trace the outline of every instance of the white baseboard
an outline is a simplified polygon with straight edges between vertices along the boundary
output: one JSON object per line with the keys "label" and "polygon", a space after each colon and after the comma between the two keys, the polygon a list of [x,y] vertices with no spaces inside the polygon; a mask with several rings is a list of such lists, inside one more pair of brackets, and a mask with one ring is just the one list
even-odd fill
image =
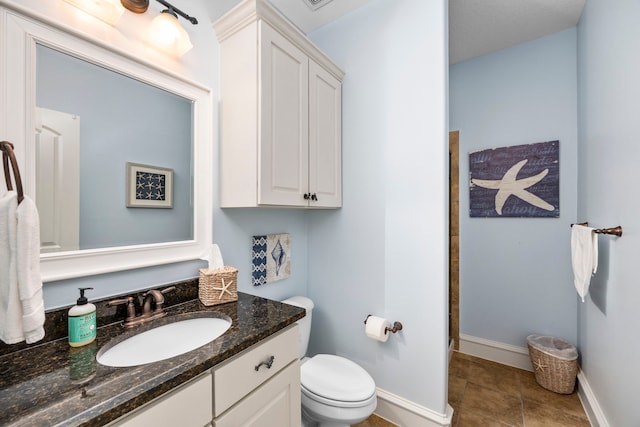
{"label": "white baseboard", "polygon": [[578,395],[588,417],[590,422],[593,427],[609,427],[609,424],[605,417],[595,396],[584,374],[580,369],[577,376],[578,380]]}
{"label": "white baseboard", "polygon": [[376,388],[378,403],[375,414],[393,423],[403,427],[446,427],[451,425],[453,410],[451,406],[447,404],[446,414],[441,414],[396,395],[379,388]]}
{"label": "white baseboard", "polygon": [[460,352],[481,358],[497,362],[506,365],[530,371],[533,371],[528,350],[528,348],[502,343],[464,334],[460,334]]}

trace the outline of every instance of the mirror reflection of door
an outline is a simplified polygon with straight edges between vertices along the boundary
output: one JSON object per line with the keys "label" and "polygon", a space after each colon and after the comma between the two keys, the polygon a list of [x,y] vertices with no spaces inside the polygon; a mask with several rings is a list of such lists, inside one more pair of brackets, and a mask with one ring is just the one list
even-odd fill
{"label": "mirror reflection of door", "polygon": [[41,253],[79,250],[79,158],[80,136],[80,116],[43,108],[36,108],[36,188],[35,201],[40,214]]}

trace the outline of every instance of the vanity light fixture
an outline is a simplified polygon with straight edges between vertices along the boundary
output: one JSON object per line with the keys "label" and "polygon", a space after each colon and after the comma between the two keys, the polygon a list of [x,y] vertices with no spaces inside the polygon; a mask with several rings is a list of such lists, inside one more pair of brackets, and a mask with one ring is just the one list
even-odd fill
{"label": "vanity light fixture", "polygon": [[65,0],[66,2],[91,15],[111,25],[115,25],[123,13],[125,9],[119,0]]}
{"label": "vanity light fixture", "polygon": [[[164,0],[155,0],[167,8],[158,16],[153,19],[149,31],[149,37],[152,43],[162,49],[174,55],[181,56],[193,47],[187,33],[178,21],[178,15],[189,21],[194,25],[198,23],[197,19],[188,15],[179,9]],[[149,4],[149,0],[121,0],[123,6],[129,10],[136,13],[144,13],[147,9]]]}

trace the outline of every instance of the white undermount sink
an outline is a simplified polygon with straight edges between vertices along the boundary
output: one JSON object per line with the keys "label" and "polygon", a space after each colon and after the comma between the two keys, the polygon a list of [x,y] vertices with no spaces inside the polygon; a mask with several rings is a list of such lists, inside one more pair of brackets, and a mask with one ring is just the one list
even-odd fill
{"label": "white undermount sink", "polygon": [[226,332],[231,326],[230,318],[208,317],[199,317],[182,320],[156,327],[132,336],[113,346],[106,345],[98,353],[96,359],[102,365],[114,367],[126,367],[142,365],[163,360],[183,354],[202,346],[214,340]]}

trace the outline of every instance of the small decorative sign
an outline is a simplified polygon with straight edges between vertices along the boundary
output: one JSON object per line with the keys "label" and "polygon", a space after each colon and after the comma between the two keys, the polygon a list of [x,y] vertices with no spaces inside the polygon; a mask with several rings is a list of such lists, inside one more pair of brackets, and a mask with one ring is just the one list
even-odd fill
{"label": "small decorative sign", "polygon": [[272,235],[253,236],[252,265],[252,282],[254,286],[258,286],[275,281],[284,279],[289,277],[291,273],[290,261],[291,255],[291,240],[289,234],[270,234]]}
{"label": "small decorative sign", "polygon": [[559,140],[546,142],[476,151],[469,154],[470,194],[470,217],[559,217]]}
{"label": "small decorative sign", "polygon": [[171,169],[127,162],[127,200],[126,207],[149,208],[172,208],[173,170]]}

